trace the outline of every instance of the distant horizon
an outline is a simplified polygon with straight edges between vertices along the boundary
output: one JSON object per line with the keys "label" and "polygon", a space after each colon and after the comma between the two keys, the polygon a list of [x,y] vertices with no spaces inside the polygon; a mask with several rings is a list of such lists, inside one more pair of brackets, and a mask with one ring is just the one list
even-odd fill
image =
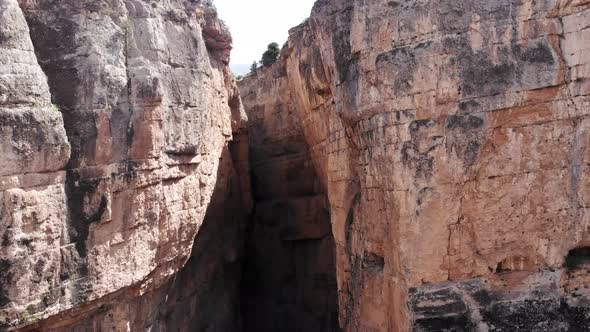
{"label": "distant horizon", "polygon": [[275,42],[281,46],[287,41],[288,31],[308,18],[315,0],[301,0],[286,3],[273,0],[252,0],[248,1],[224,0],[214,0],[213,3],[217,9],[219,18],[225,22],[231,31],[233,39],[233,47],[230,66],[235,75],[243,75],[248,73],[251,65],[255,61],[260,61],[263,53],[271,42]]}

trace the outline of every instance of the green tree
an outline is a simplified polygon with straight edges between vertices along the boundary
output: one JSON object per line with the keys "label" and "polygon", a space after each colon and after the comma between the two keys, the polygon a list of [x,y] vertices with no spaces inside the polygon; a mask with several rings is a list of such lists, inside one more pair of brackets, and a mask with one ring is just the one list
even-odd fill
{"label": "green tree", "polygon": [[266,67],[271,65],[276,62],[279,56],[280,52],[279,46],[276,42],[272,42],[274,43],[269,44],[266,51],[263,54],[261,62],[262,62],[262,65]]}
{"label": "green tree", "polygon": [[255,74],[258,68],[258,64],[255,60],[250,67],[250,72],[251,74]]}

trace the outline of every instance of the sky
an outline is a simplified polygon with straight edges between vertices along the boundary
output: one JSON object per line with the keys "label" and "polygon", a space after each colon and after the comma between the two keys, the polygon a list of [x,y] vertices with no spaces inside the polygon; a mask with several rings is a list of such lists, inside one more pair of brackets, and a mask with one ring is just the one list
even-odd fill
{"label": "sky", "polygon": [[247,72],[253,61],[259,61],[268,44],[276,41],[280,47],[287,41],[289,29],[298,25],[309,16],[314,0],[214,0],[219,16],[230,28],[233,39],[233,47],[231,59],[232,68],[236,74],[243,74]]}

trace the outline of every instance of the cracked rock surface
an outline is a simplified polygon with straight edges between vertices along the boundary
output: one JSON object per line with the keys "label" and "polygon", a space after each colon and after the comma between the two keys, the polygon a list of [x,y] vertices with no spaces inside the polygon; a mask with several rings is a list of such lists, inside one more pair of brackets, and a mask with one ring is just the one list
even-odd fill
{"label": "cracked rock surface", "polygon": [[[90,329],[122,331],[157,330],[219,325],[239,324],[238,298],[232,287],[239,284],[242,218],[249,212],[242,209],[237,172],[229,144],[234,134],[245,135],[245,117],[228,65],[232,38],[208,1],[58,0],[0,0],[0,205],[0,330],[86,331]],[[224,203],[240,212],[235,219],[220,219],[217,206]],[[201,294],[188,300],[212,298],[191,312],[184,294]],[[213,282],[224,278],[230,281],[222,284]],[[177,280],[187,280],[180,287]]]}
{"label": "cracked rock surface", "polygon": [[[347,331],[579,331],[590,329],[590,291],[587,284],[590,238],[588,209],[590,120],[590,3],[586,1],[530,0],[458,1],[358,1],[318,0],[308,21],[293,29],[278,63],[244,79],[239,85],[284,86],[284,92],[261,88],[268,104],[288,101],[299,118],[319,179],[327,195],[336,247],[340,326]],[[246,99],[245,106],[254,113],[258,103]]]}
{"label": "cracked rock surface", "polygon": [[209,0],[0,0],[0,331],[300,331],[590,331],[590,2],[586,0],[427,0],[317,0],[309,19],[293,29],[277,63],[243,79],[237,86],[228,68],[232,40],[227,27],[219,20]]}

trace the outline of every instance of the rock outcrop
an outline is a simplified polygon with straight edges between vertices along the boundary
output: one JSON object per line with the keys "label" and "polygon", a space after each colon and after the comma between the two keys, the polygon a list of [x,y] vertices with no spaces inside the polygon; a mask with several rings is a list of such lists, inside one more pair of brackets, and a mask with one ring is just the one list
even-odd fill
{"label": "rock outcrop", "polygon": [[[590,292],[588,278],[590,237],[588,209],[590,121],[590,3],[586,1],[533,0],[455,1],[366,1],[317,0],[309,20],[292,30],[279,62],[239,83],[246,89],[259,84],[260,100],[244,97],[249,114],[260,114],[262,122],[273,123],[270,130],[294,131],[301,122],[303,137],[292,145],[307,144],[323,191],[327,194],[336,250],[340,326],[347,331],[565,331],[590,330]],[[260,104],[279,106],[260,111]]]}
{"label": "rock outcrop", "polygon": [[[240,325],[239,291],[243,237],[249,206],[247,179],[247,147],[237,142],[229,149],[232,132],[239,137],[248,135],[241,103],[228,67],[232,39],[208,1],[160,1],[112,0],[104,1],[0,0],[0,153],[0,329],[59,331],[113,330],[120,331],[187,329],[231,330]],[[219,213],[226,208],[232,213]]]}

